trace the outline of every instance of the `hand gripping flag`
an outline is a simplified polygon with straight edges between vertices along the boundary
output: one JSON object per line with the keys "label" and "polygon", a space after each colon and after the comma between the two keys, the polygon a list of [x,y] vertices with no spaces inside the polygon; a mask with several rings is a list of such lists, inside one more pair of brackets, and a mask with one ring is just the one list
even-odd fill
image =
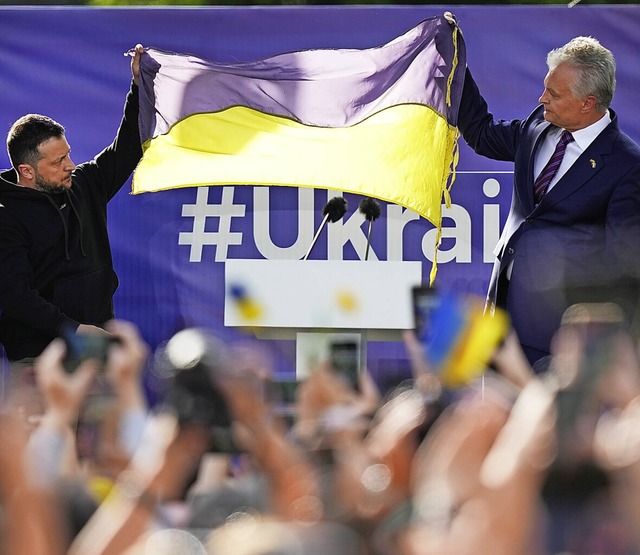
{"label": "hand gripping flag", "polygon": [[133,194],[184,187],[233,184],[276,185],[333,189],[373,197],[409,208],[430,221],[441,231],[441,202],[450,203],[449,190],[454,179],[457,160],[457,119],[466,63],[464,43],[459,28],[440,17],[430,18],[385,45],[369,49],[328,49],[291,52],[254,62],[221,64],[147,47],[140,61],[140,131],[144,154],[133,176]]}

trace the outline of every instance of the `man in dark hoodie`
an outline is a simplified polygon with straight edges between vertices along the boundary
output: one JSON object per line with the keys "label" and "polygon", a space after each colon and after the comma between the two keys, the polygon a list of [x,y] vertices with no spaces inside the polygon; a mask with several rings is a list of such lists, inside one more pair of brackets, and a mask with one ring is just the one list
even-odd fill
{"label": "man in dark hoodie", "polygon": [[70,148],[62,126],[48,117],[36,114],[25,115],[14,123],[7,136],[7,150],[13,169],[0,173],[0,340],[10,362],[37,357],[47,345],[65,329],[106,333],[100,327],[114,317],[113,298],[118,282],[113,266],[107,226],[107,203],[126,182],[142,155],[138,129],[138,88],[139,62],[143,47],[137,44],[131,56],[132,85],[126,100],[124,115],[115,140],[91,161],[76,166],[70,158]]}

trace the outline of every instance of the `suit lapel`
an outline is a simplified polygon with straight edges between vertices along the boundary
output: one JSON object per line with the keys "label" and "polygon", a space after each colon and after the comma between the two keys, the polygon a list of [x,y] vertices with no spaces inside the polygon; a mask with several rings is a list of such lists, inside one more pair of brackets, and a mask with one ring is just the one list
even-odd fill
{"label": "suit lapel", "polygon": [[577,159],[574,163],[549,192],[544,197],[536,209],[544,210],[553,206],[576,192],[605,167],[604,156],[611,153],[615,139],[618,134],[617,120],[614,115],[612,121]]}

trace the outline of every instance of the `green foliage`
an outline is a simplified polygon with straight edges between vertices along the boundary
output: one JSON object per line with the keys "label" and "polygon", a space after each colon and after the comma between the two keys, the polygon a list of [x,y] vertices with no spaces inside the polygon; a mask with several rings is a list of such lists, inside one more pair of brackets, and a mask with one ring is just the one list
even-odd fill
{"label": "green foliage", "polygon": [[445,4],[440,0],[214,0],[76,0],[0,0],[0,5],[78,5],[101,6],[219,6],[286,5],[336,5],[357,4],[366,5],[377,4],[400,5],[482,5],[486,4],[497,5],[513,4],[530,5],[562,5],[567,6],[569,2],[579,7],[583,5],[630,4],[637,4],[638,0],[498,0],[449,0]]}

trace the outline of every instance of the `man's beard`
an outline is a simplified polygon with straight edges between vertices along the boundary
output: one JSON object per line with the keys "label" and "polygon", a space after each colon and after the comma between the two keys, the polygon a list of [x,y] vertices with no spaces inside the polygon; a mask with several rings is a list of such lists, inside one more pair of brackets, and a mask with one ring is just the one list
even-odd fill
{"label": "man's beard", "polygon": [[36,189],[42,192],[50,194],[61,194],[65,192],[68,188],[64,184],[60,183],[50,182],[45,180],[37,173],[35,180]]}

